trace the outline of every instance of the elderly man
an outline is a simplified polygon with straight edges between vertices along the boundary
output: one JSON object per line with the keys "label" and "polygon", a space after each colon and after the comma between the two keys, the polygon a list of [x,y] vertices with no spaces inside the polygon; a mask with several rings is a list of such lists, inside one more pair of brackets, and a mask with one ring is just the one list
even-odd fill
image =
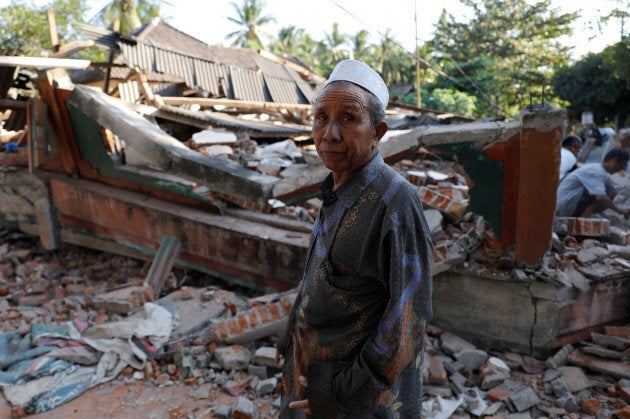
{"label": "elderly man", "polygon": [[621,148],[612,148],[604,157],[602,163],[595,163],[587,164],[570,173],[560,182],[557,193],[557,203],[556,214],[565,217],[590,217],[593,212],[609,208],[625,216],[630,215],[630,209],[621,209],[612,201],[617,192],[612,179],[610,175],[619,172],[627,166],[630,155],[627,151]]}
{"label": "elderly man", "polygon": [[339,62],[314,104],[312,132],[317,152],[331,173],[321,185],[323,203],[313,228],[304,274],[285,334],[278,342],[278,353],[285,358],[281,418],[298,418],[308,414],[318,418],[394,418],[419,418],[422,410],[422,368],[425,328],[432,315],[432,245],[422,207],[414,187],[383,161],[378,151],[378,143],[388,129],[383,115],[389,98],[387,87],[380,76],[364,63],[352,59]]}

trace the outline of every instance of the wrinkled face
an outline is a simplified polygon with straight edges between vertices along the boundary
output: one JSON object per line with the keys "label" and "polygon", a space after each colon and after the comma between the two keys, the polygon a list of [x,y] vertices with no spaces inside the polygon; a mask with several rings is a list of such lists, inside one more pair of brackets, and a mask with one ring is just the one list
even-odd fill
{"label": "wrinkled face", "polygon": [[386,130],[386,124],[382,123],[385,127],[382,131],[372,126],[367,99],[370,93],[351,83],[332,83],[324,88],[319,100],[314,107],[314,120],[312,132],[317,152],[323,161],[326,167],[332,171],[337,186],[351,178],[354,173],[368,162],[376,154],[378,142]]}

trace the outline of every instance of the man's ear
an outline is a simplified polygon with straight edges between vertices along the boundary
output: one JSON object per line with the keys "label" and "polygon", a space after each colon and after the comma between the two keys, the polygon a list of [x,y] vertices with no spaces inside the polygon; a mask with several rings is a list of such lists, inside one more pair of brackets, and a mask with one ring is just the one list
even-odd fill
{"label": "man's ear", "polygon": [[388,126],[386,122],[385,121],[381,121],[375,128],[376,132],[376,137],[380,142],[380,139],[384,136],[388,129]]}

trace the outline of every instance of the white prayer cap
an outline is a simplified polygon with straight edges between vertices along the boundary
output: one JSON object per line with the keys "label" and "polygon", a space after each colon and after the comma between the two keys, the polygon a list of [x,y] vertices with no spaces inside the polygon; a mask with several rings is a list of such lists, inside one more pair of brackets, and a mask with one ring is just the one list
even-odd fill
{"label": "white prayer cap", "polygon": [[337,64],[324,86],[325,87],[333,81],[348,81],[358,85],[369,91],[377,97],[381,103],[383,109],[385,110],[389,101],[389,94],[388,89],[380,75],[365,63],[351,59],[346,59]]}

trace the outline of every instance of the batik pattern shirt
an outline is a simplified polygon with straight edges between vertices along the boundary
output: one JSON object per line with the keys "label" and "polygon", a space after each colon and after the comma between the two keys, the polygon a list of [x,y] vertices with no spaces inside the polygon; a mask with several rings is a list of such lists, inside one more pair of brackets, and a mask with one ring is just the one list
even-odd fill
{"label": "batik pattern shirt", "polygon": [[[314,224],[304,274],[285,334],[277,344],[285,359],[282,383],[283,391],[281,418],[303,418],[303,410],[287,408],[289,402],[308,399],[314,418],[420,418],[422,406],[422,364],[425,328],[432,315],[432,246],[421,203],[414,187],[377,155],[350,180],[333,192],[331,175],[322,184],[323,204]],[[304,388],[297,381],[299,374],[308,378],[308,387]]]}

